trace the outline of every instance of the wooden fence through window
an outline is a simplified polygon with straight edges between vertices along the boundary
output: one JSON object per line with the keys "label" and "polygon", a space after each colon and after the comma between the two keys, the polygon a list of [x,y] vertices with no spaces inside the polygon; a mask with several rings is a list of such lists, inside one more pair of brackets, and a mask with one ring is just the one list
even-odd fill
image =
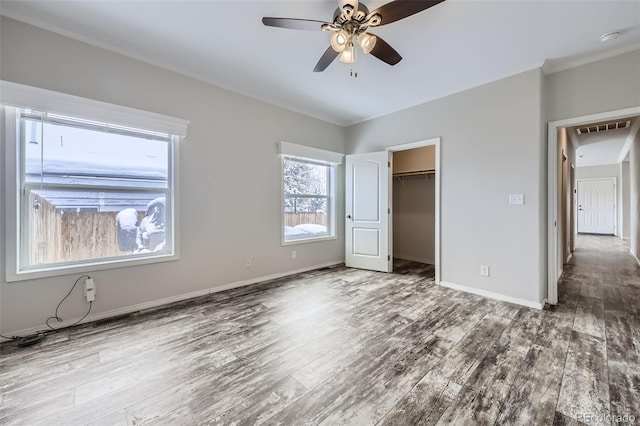
{"label": "wooden fence through window", "polygon": [[315,224],[322,225],[326,226],[326,214],[321,212],[314,213],[285,213],[284,222],[285,226],[289,226],[293,227],[300,224]]}
{"label": "wooden fence through window", "polygon": [[[29,203],[29,259],[30,265],[38,265],[82,260],[108,258],[127,254],[119,250],[117,235],[116,218],[118,212],[74,212],[60,210],[43,198],[31,192]],[[326,214],[319,212],[314,213],[285,213],[285,225],[293,227],[302,224],[310,224],[327,225]],[[139,212],[140,217],[145,212]],[[33,207],[37,204],[38,208]]]}
{"label": "wooden fence through window", "polygon": [[[116,219],[117,212],[70,212],[57,209],[45,199],[31,192],[29,208],[29,259],[31,265],[35,265],[91,259],[98,259],[126,255],[118,249]],[[36,202],[40,205],[36,210],[34,206]]]}

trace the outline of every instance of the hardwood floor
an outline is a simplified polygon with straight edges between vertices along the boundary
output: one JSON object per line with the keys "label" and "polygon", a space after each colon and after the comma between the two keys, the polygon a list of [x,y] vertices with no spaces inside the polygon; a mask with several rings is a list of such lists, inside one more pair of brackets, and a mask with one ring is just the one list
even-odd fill
{"label": "hardwood floor", "polygon": [[353,424],[357,425],[470,424],[575,424],[580,415],[631,415],[640,420],[640,269],[618,238],[580,236],[573,261],[567,266],[559,288],[560,304],[541,311],[492,300],[434,285],[432,267],[401,261],[394,275],[336,267],[202,297],[100,326],[83,325],[51,336],[38,346],[19,350],[10,344],[0,345],[0,424],[42,425],[145,424]]}

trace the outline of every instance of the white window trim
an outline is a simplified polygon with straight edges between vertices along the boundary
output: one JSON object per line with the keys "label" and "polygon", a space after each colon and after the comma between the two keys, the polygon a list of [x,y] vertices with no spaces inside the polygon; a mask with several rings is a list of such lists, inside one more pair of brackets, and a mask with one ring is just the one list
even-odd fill
{"label": "white window trim", "polygon": [[[120,106],[8,82],[0,81],[0,104],[11,107],[3,109],[5,132],[0,135],[5,156],[5,233],[5,281],[12,282],[67,275],[132,266],[179,260],[180,254],[179,168],[179,151],[180,141],[186,134],[188,121]],[[53,265],[31,270],[19,271],[20,241],[19,223],[20,195],[18,189],[19,178],[17,165],[19,160],[15,109],[23,107],[99,121],[109,121],[121,125],[153,131],[172,134],[180,139],[173,144],[172,179],[173,253],[140,258],[116,258],[65,265]]]}
{"label": "white window trim", "polygon": [[[336,186],[337,166],[342,164],[344,154],[334,152],[286,142],[279,142],[278,149],[281,158],[280,165],[280,190],[281,194],[280,211],[280,221],[281,225],[280,229],[281,241],[281,246],[287,246],[338,239],[337,238],[336,216],[337,212]],[[293,157],[315,161],[326,162],[331,166],[330,171],[328,202],[328,222],[327,227],[329,235],[316,236],[287,240],[285,238],[284,222],[285,218],[284,205],[285,200],[284,181],[284,165],[285,157]]]}
{"label": "white window trim", "polygon": [[190,121],[178,118],[94,100],[48,90],[0,80],[0,104],[20,108],[32,109],[52,113],[101,122],[110,122],[125,126],[178,136],[182,138],[187,136],[187,127]]}

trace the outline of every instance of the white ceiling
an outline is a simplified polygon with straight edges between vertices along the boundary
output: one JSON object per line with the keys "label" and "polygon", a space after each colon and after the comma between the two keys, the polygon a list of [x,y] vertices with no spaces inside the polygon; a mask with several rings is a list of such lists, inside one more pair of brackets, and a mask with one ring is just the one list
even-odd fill
{"label": "white ceiling", "polygon": [[[630,117],[631,123],[629,127],[622,129],[618,129],[586,134],[578,134],[576,130],[579,127],[585,127],[589,125],[583,125],[567,129],[571,138],[574,138],[578,145],[576,152],[576,167],[593,166],[598,165],[615,164],[619,162],[623,149],[628,150],[627,144],[629,137],[633,137],[638,130],[640,123],[640,117]],[[624,121],[622,119],[614,121]]]}
{"label": "white ceiling", "polygon": [[[264,101],[342,125],[347,125],[399,110],[508,76],[547,64],[553,69],[566,68],[568,61],[583,60],[585,56],[632,50],[640,44],[640,2],[608,0],[592,1],[557,0],[448,0],[426,11],[372,31],[394,47],[405,59],[392,68],[370,56],[359,55],[357,64],[358,78],[349,77],[349,66],[335,61],[324,73],[313,73],[312,69],[329,44],[329,33],[288,30],[262,26],[261,17],[267,16],[330,20],[337,5],[337,0],[273,1],[269,0],[197,1],[2,1],[0,7],[1,14],[45,28],[191,76]],[[624,33],[615,43],[599,43],[599,36],[613,29]],[[366,3],[371,10],[387,2],[374,0]]]}

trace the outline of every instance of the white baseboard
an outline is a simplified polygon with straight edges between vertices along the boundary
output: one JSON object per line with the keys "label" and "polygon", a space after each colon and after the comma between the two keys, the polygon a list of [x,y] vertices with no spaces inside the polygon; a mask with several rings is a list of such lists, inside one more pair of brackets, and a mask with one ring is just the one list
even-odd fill
{"label": "white baseboard", "polygon": [[404,260],[422,263],[423,263],[432,265],[436,263],[432,259],[420,258],[411,256],[401,255],[394,254],[393,258]]}
{"label": "white baseboard", "polygon": [[456,290],[474,294],[489,298],[507,302],[541,310],[544,306],[544,302],[536,302],[492,292],[476,288],[458,284],[442,281],[440,281],[440,285]]}
{"label": "white baseboard", "polygon": [[[169,304],[186,300],[231,289],[276,279],[300,273],[327,267],[343,264],[343,262],[330,262],[294,270],[235,282],[182,294],[177,295],[129,306],[115,309],[87,316],[87,317],[77,324],[87,323],[103,319],[127,314],[154,308]],[[37,332],[50,330],[44,323],[42,325],[12,332],[1,333],[8,336],[26,336]],[[80,319],[79,317],[52,323],[55,328],[60,329],[70,326]],[[0,343],[8,340],[0,337]]]}
{"label": "white baseboard", "polygon": [[640,266],[640,259],[637,257],[636,257],[634,253],[630,250],[630,251],[629,251],[631,255],[636,261]]}

